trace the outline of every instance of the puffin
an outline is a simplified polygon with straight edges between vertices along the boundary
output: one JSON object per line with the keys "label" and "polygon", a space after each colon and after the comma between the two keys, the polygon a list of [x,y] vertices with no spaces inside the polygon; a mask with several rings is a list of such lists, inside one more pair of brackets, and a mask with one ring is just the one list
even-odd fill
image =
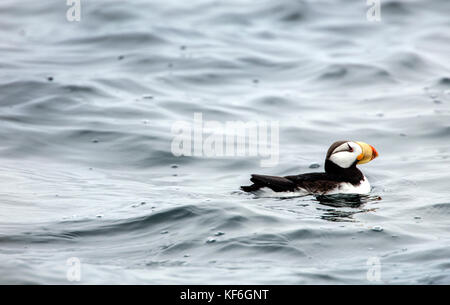
{"label": "puffin", "polygon": [[346,194],[353,194],[364,195],[370,193],[371,189],[369,181],[357,167],[357,165],[367,163],[378,157],[378,153],[374,147],[366,143],[357,141],[335,141],[329,148],[326,155],[325,164],[325,172],[317,172],[281,177],[275,176],[252,174],[250,180],[254,184],[247,186],[240,186],[243,191],[257,194],[268,191],[280,196],[299,195],[323,195]]}

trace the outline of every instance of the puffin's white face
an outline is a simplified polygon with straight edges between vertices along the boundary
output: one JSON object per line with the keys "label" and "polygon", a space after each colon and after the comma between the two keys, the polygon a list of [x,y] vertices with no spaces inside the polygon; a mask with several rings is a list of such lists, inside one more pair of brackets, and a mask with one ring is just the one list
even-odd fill
{"label": "puffin's white face", "polygon": [[[342,168],[348,168],[356,161],[358,161],[358,164],[363,164],[368,162],[372,160],[378,156],[377,152],[372,146],[367,144],[363,142],[357,142],[347,141],[339,145],[330,152],[328,159],[337,165]],[[332,144],[334,145],[338,143]]]}

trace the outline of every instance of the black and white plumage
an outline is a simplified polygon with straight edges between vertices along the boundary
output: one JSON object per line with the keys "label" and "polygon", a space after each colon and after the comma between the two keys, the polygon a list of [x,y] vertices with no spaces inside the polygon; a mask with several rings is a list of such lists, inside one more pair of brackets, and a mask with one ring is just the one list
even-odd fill
{"label": "black and white plumage", "polygon": [[370,192],[371,188],[367,179],[363,174],[355,165],[369,162],[378,156],[377,151],[370,145],[363,142],[343,141],[337,141],[330,146],[327,153],[325,163],[325,172],[319,173],[307,173],[299,175],[287,176],[283,177],[262,175],[252,175],[251,181],[254,184],[247,186],[242,186],[241,189],[247,192],[257,192],[267,190],[279,196],[300,195],[312,194],[317,195],[344,194],[366,194]]}

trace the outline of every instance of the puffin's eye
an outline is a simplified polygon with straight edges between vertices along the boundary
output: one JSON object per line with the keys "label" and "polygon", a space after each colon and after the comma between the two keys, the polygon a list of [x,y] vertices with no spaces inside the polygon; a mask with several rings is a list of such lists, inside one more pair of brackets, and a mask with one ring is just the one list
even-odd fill
{"label": "puffin's eye", "polygon": [[353,152],[353,148],[348,144],[349,150],[349,152]]}

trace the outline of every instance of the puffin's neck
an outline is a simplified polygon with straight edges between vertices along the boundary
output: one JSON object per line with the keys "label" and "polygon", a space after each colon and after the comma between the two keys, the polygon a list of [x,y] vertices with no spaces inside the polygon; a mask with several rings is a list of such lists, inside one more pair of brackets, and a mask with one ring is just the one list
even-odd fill
{"label": "puffin's neck", "polygon": [[327,159],[325,162],[325,172],[330,175],[341,181],[349,182],[353,184],[359,184],[361,180],[363,180],[364,176],[362,173],[356,166],[357,161],[356,161],[348,168],[342,168],[337,165],[331,161]]}

